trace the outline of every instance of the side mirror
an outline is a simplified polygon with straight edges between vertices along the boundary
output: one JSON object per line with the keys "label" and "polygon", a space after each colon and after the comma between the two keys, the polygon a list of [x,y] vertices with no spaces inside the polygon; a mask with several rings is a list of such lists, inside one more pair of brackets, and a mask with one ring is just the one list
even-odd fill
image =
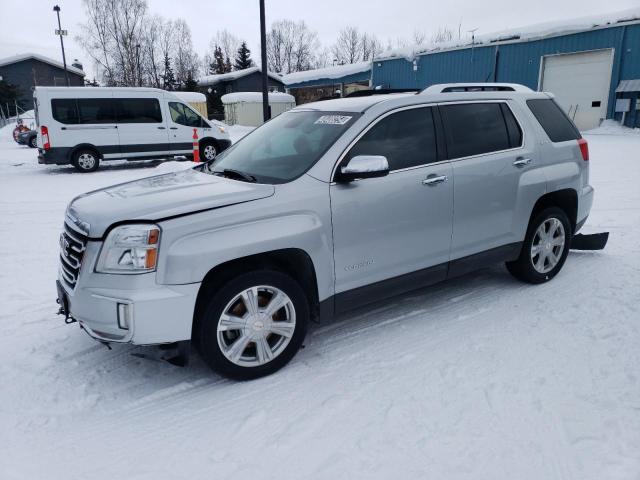
{"label": "side mirror", "polygon": [[383,177],[389,174],[389,165],[386,157],[374,155],[359,155],[352,158],[346,165],[342,166],[336,176],[336,181],[341,182],[350,182],[357,179],[361,179]]}

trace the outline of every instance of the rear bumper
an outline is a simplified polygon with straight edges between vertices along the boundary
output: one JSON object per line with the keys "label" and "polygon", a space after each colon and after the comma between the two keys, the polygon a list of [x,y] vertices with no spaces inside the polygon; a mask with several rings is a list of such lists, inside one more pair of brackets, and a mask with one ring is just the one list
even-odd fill
{"label": "rear bumper", "polygon": [[38,164],[52,164],[61,165],[70,164],[69,154],[71,149],[69,148],[52,148],[48,150],[45,150],[41,148],[38,148]]}
{"label": "rear bumper", "polygon": [[576,221],[576,229],[575,234],[583,226],[587,219],[593,204],[594,190],[592,186],[588,185],[583,187],[582,191],[578,199],[578,209]]}

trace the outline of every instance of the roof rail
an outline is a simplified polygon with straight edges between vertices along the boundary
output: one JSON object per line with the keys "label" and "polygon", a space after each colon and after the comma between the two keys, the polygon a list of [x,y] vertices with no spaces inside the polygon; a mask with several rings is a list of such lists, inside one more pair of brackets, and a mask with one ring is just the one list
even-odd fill
{"label": "roof rail", "polygon": [[532,92],[532,90],[524,85],[512,83],[483,83],[459,83],[437,84],[427,87],[419,93],[429,94],[455,92],[502,91],[525,92]]}

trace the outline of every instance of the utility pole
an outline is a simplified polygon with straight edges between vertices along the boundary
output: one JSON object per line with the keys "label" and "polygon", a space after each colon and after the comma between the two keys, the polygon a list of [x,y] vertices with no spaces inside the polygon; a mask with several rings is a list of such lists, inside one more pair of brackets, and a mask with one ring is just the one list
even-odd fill
{"label": "utility pole", "polygon": [[60,40],[63,60],[63,64],[66,80],[67,86],[70,87],[70,82],[66,64],[66,59],[63,40],[63,36],[67,33],[61,29],[60,12],[60,8],[57,4],[52,9],[57,13],[58,27],[58,31],[55,33],[60,36]]}
{"label": "utility pole", "polygon": [[143,86],[142,85],[141,71],[140,64],[140,54],[139,52],[140,48],[140,44],[136,44],[136,57],[138,82],[137,82],[139,87]]}
{"label": "utility pole", "polygon": [[264,122],[268,121],[270,117],[270,110],[268,96],[268,68],[267,61],[266,38],[265,6],[265,0],[259,0],[260,6],[260,24],[261,46],[261,62],[262,84],[263,112],[263,118]]}

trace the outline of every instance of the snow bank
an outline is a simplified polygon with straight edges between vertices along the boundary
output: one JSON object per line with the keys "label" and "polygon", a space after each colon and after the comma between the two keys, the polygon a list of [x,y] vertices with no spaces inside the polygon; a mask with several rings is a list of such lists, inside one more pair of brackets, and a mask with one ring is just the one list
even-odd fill
{"label": "snow bank", "polygon": [[283,76],[282,81],[287,85],[322,79],[333,79],[355,74],[371,70],[371,62],[368,61],[345,65],[340,65],[312,70],[291,73]]}
{"label": "snow bank", "polygon": [[[234,92],[222,96],[221,99],[223,104],[242,103],[262,103],[262,92]],[[269,103],[295,103],[295,99],[292,95],[280,92],[272,92],[268,94]]]}
{"label": "snow bank", "polygon": [[618,122],[612,119],[604,120],[600,126],[594,129],[583,132],[581,133],[592,135],[640,135],[640,128],[630,128],[622,125]]}
{"label": "snow bank", "polygon": [[[581,17],[571,20],[560,20],[540,23],[518,28],[509,29],[484,35],[480,34],[475,36],[474,46],[484,46],[501,42],[512,42],[533,40],[553,36],[578,32],[606,26],[612,26],[618,23],[636,21],[640,21],[640,7],[605,14]],[[431,43],[388,50],[375,58],[374,61],[395,58],[404,58],[410,61],[414,60],[416,56],[429,53],[467,47],[471,46],[471,38],[463,38],[441,43]]]}

